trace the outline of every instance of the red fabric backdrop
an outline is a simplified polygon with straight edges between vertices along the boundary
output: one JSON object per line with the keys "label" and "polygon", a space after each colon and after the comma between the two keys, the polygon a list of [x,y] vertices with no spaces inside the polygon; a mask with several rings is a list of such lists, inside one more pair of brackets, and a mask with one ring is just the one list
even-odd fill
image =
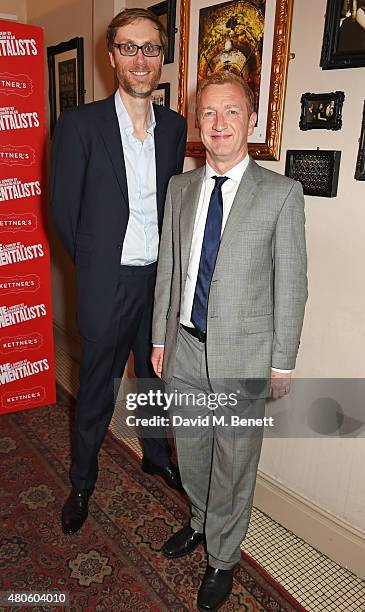
{"label": "red fabric backdrop", "polygon": [[46,231],[46,198],[45,145],[46,123],[44,85],[44,57],[43,32],[41,28],[0,20],[0,414],[26,409],[55,402],[55,387],[50,278],[49,246]]}

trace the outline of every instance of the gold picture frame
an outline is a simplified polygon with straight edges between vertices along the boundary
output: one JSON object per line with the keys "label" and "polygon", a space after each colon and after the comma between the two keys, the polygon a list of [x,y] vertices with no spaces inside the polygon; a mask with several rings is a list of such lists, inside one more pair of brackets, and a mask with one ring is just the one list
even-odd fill
{"label": "gold picture frame", "polygon": [[[263,27],[260,41],[261,49],[261,64],[259,92],[257,97],[258,111],[258,122],[253,134],[249,139],[249,152],[255,159],[270,160],[279,160],[280,154],[284,107],[288,63],[293,4],[293,0],[261,0],[264,10],[258,15],[262,21]],[[210,0],[181,0],[180,19],[180,45],[178,111],[188,119],[188,138],[186,155],[192,157],[205,157],[204,148],[199,137],[195,117],[195,97],[197,81],[200,43],[199,23],[201,23],[203,13],[211,10],[213,23],[217,23],[213,19],[216,15],[237,11],[235,15],[241,17],[247,4],[247,11],[259,10],[260,0],[234,0],[226,2]],[[238,22],[229,18],[229,27]],[[223,22],[222,31],[227,27]]]}

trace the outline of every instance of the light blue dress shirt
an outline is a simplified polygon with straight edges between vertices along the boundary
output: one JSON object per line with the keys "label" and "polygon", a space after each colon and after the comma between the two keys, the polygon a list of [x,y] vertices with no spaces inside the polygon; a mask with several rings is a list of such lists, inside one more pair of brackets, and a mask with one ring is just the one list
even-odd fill
{"label": "light blue dress shirt", "polygon": [[155,154],[154,131],[156,124],[152,103],[151,104],[151,125],[148,129],[146,137],[143,143],[133,135],[133,125],[117,89],[115,96],[115,106],[118,119],[123,149],[127,179],[129,206],[129,218],[121,255],[121,265],[144,266],[157,261],[159,240],[158,227],[156,186],[156,169]]}

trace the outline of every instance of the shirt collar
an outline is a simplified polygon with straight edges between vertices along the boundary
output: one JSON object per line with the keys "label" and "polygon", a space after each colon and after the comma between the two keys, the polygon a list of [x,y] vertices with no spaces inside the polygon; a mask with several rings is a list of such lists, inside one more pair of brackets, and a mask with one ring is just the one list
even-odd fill
{"label": "shirt collar", "polygon": [[[243,175],[247,168],[249,163],[249,159],[250,159],[248,154],[246,154],[245,158],[240,162],[223,175],[227,177],[237,183],[240,183],[241,179],[242,179]],[[208,162],[206,162],[205,171],[205,181],[217,175],[217,172],[210,166]]]}
{"label": "shirt collar", "polygon": [[[120,95],[119,90],[115,91],[115,102],[116,114],[117,114],[120,127],[125,133],[132,134],[133,132],[133,125],[127,110],[124,104]],[[153,106],[151,101],[150,108],[151,124],[147,130],[148,134],[153,134],[154,129],[156,125],[156,121]]]}

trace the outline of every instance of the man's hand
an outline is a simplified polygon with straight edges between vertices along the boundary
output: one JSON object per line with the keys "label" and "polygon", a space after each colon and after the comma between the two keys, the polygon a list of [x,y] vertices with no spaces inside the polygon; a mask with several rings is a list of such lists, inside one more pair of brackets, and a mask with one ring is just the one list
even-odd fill
{"label": "man's hand", "polygon": [[153,347],[151,355],[151,360],[154,371],[157,377],[161,378],[163,361],[164,355],[164,347]]}
{"label": "man's hand", "polygon": [[291,380],[291,373],[284,373],[271,370],[271,383],[270,396],[274,399],[280,398],[289,393]]}

